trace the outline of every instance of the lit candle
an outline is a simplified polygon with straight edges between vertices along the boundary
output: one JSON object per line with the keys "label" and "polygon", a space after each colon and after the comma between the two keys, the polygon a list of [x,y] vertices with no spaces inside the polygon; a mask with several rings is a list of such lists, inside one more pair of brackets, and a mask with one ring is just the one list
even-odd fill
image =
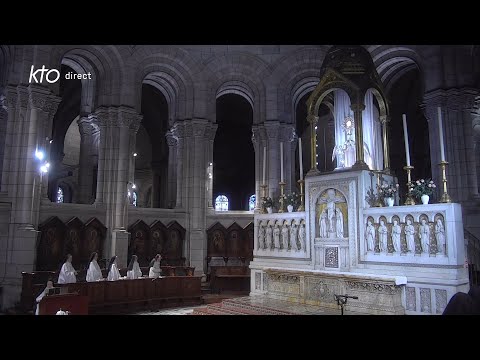
{"label": "lit candle", "polygon": [[302,151],[302,141],[300,136],[299,139],[299,156],[300,174],[300,180],[303,180],[303,168]]}
{"label": "lit candle", "polygon": [[263,185],[265,185],[266,179],[266,145],[263,150]]}
{"label": "lit candle", "polygon": [[406,119],[406,115],[404,114],[402,115],[403,119],[404,138],[405,145],[406,159],[407,166],[411,166],[410,161],[409,144],[408,137],[408,133]]}
{"label": "lit candle", "polygon": [[441,161],[444,162],[445,160],[444,140],[443,131],[443,124],[442,117],[441,108],[440,105],[437,109],[438,113],[438,121],[439,133],[440,145],[441,157]]}
{"label": "lit candle", "polygon": [[281,142],[280,145],[281,164],[281,182],[285,181],[284,180],[283,169],[283,142]]}

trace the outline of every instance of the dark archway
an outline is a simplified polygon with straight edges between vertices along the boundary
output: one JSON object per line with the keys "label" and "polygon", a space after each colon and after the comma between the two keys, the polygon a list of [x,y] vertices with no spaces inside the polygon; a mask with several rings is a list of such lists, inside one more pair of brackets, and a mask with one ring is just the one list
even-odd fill
{"label": "dark archway", "polygon": [[[136,151],[138,154],[135,160],[135,181],[138,186],[149,183],[145,177],[151,176],[151,180],[152,188],[150,201],[147,200],[143,203],[150,203],[151,207],[156,208],[167,208],[167,197],[168,159],[169,149],[166,140],[165,135],[168,129],[168,103],[161,91],[149,84],[142,84],[142,93],[141,110],[143,115],[142,124],[150,140],[151,148],[151,159],[146,159],[147,154],[140,151],[142,147],[140,132],[137,135],[137,140]],[[150,174],[146,174],[144,170],[145,161],[150,160]]]}
{"label": "dark archway", "polygon": [[400,196],[403,198],[406,194],[406,189],[407,175],[403,168],[406,164],[405,144],[404,143],[402,114],[406,114],[409,138],[411,165],[415,168],[412,172],[412,179],[431,178],[431,169],[430,148],[428,123],[420,106],[422,102],[423,96],[419,70],[415,68],[402,75],[392,86],[389,92],[389,97],[391,101],[390,112],[389,135],[391,167],[394,173],[398,178],[400,186]]}
{"label": "dark archway", "polygon": [[255,192],[255,157],[252,139],[253,109],[248,101],[240,95],[234,94],[227,94],[219,97],[216,103],[216,121],[218,126],[214,142],[213,155],[214,162],[213,167],[214,178],[213,185],[213,204],[218,195],[226,195],[229,201],[229,210],[248,210],[248,197]]}
{"label": "dark archway", "polygon": [[[50,150],[50,161],[53,165],[49,173],[48,182],[48,193],[50,201],[56,202],[58,185],[61,181],[65,180],[77,182],[76,176],[78,175],[76,170],[79,164],[70,163],[67,155],[67,160],[65,163],[65,146],[67,133],[71,125],[75,126],[78,133],[78,125],[72,123],[80,114],[81,97],[82,87],[81,80],[77,79],[72,79],[66,80],[65,75],[70,72],[77,74],[73,69],[65,65],[61,65],[60,77],[59,94],[61,101],[54,116],[53,121],[51,138],[53,139]],[[70,147],[80,147],[80,140],[78,135],[78,141],[75,145],[71,141],[66,143]],[[74,195],[72,188],[70,195],[64,202],[72,202]],[[75,158],[78,162],[78,153],[73,156],[69,158]],[[94,184],[95,189],[91,189],[94,195],[96,191],[96,181]]]}

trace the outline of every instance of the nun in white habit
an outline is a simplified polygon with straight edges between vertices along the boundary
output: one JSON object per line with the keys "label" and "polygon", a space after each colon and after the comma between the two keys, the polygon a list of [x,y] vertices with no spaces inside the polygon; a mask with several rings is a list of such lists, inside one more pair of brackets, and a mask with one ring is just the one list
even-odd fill
{"label": "nun in white habit", "polygon": [[108,268],[107,282],[108,281],[116,281],[122,278],[121,277],[116,262],[117,256],[113,256],[110,261]]}
{"label": "nun in white habit", "polygon": [[104,279],[100,268],[97,261],[99,255],[95,252],[91,255],[89,267],[87,271],[86,280],[88,282],[92,282],[99,281]]}
{"label": "nun in white habit", "polygon": [[132,255],[132,257],[127,269],[127,279],[137,279],[142,277],[143,275],[138,263],[136,255]]}
{"label": "nun in white habit", "polygon": [[46,288],[40,293],[36,299],[36,308],[35,315],[39,315],[39,304],[40,302],[43,298],[48,292],[50,288],[51,290],[54,286],[53,287],[53,282],[50,278],[47,282]]}
{"label": "nun in white habit", "polygon": [[161,262],[161,255],[159,254],[157,254],[154,259],[150,262],[149,277],[150,278],[157,278],[161,277],[161,266],[160,268]]}
{"label": "nun in white habit", "polygon": [[65,262],[62,266],[58,279],[58,284],[61,284],[76,283],[76,278],[77,272],[74,268],[72,264],[72,255],[68,254]]}

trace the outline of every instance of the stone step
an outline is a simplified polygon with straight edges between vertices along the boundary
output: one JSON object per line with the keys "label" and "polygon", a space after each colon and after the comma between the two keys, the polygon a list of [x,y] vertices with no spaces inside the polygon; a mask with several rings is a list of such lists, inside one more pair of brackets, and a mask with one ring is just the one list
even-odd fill
{"label": "stone step", "polygon": [[243,309],[246,311],[250,311],[259,313],[263,315],[292,315],[293,313],[286,311],[271,308],[259,305],[253,305],[235,301],[235,299],[229,299],[221,302],[223,307],[239,311],[243,311],[239,309]]}

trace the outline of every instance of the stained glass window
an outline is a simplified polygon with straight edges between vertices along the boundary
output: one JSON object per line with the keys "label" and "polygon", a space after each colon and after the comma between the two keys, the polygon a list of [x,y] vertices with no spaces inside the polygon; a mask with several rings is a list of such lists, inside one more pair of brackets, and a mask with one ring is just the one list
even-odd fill
{"label": "stained glass window", "polygon": [[253,195],[250,196],[249,201],[249,211],[253,211],[255,208],[256,197],[254,193]]}
{"label": "stained glass window", "polygon": [[58,187],[57,191],[56,202],[59,203],[64,203],[64,192],[62,188],[63,187]]}
{"label": "stained glass window", "polygon": [[215,201],[215,210],[218,211],[228,211],[228,198],[224,195],[218,195]]}

